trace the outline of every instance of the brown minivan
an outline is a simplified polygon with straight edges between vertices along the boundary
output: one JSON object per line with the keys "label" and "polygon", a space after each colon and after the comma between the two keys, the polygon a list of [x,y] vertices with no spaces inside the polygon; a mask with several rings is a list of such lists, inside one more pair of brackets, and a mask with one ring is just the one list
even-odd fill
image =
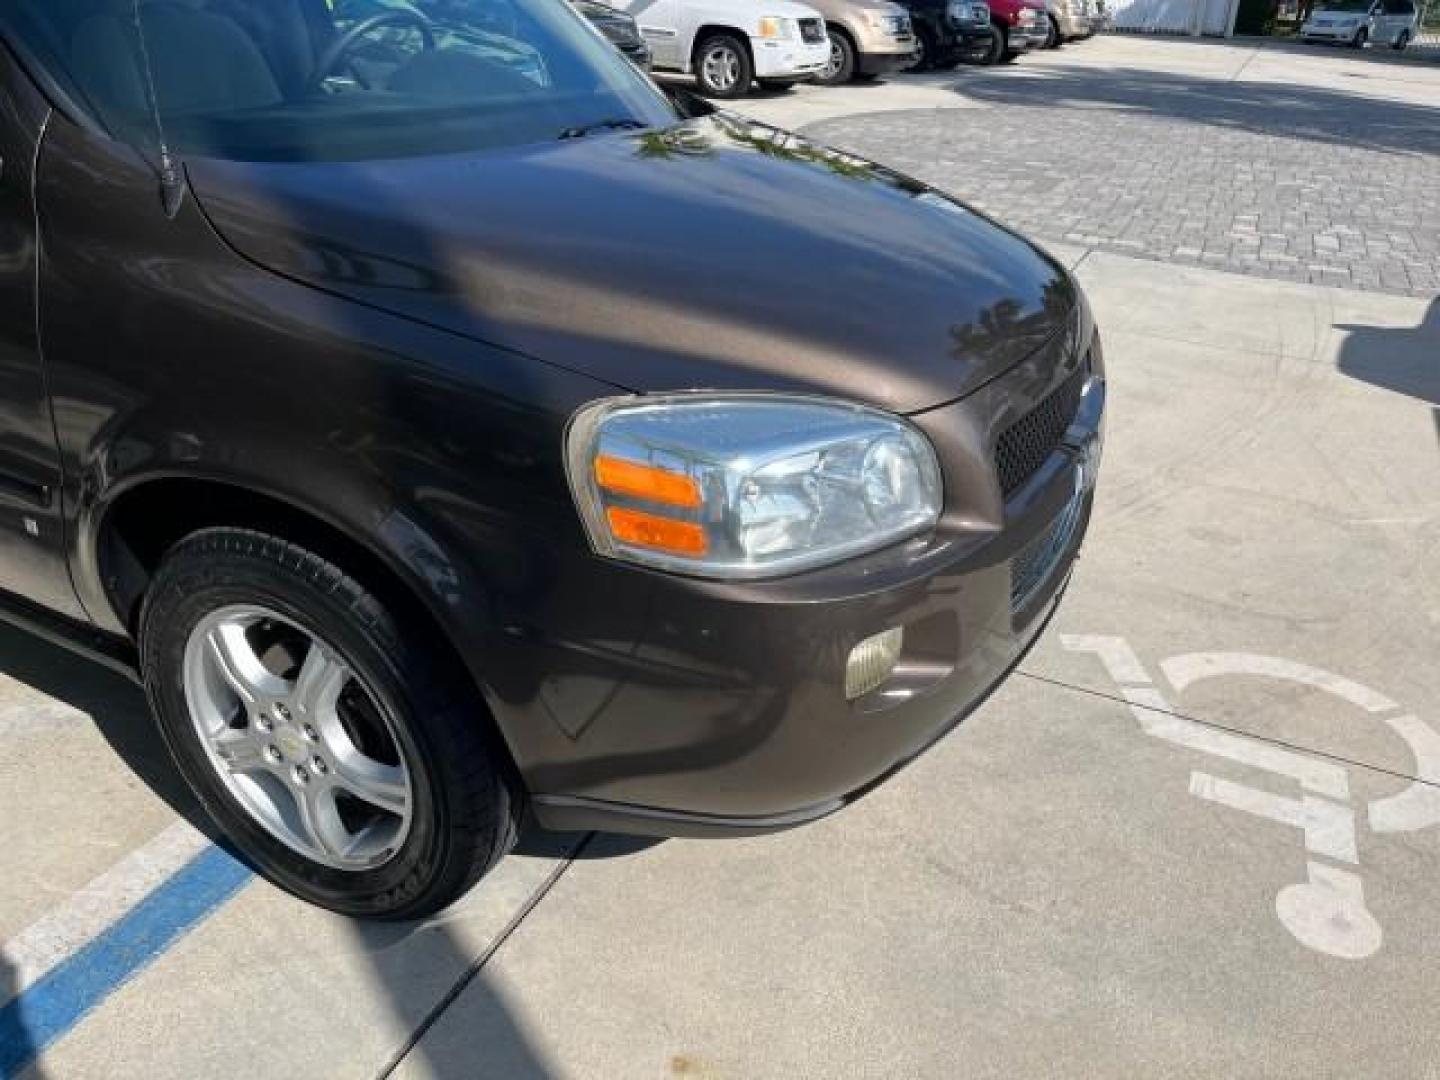
{"label": "brown minivan", "polygon": [[1056,261],[982,215],[890,170],[664,94],[562,3],[516,0],[504,26],[462,0],[330,5],[324,0],[13,0],[0,11],[0,407],[0,584],[7,616],[141,678],[177,766],[237,850],[277,883],[310,901],[360,916],[413,917],[452,901],[508,850],[526,805],[548,827],[705,835],[777,830],[836,811],[920,753],[976,707],[1034,641],[1062,594],[1090,512],[1106,390],[1100,341],[1080,288]]}

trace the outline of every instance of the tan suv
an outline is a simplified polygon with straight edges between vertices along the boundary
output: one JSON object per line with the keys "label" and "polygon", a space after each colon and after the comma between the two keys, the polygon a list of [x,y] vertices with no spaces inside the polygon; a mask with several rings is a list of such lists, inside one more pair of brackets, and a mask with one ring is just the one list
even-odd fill
{"label": "tan suv", "polygon": [[857,78],[868,79],[907,67],[915,60],[917,41],[907,10],[888,0],[805,0],[824,16],[830,41],[830,61],[812,81],[825,85],[843,84]]}

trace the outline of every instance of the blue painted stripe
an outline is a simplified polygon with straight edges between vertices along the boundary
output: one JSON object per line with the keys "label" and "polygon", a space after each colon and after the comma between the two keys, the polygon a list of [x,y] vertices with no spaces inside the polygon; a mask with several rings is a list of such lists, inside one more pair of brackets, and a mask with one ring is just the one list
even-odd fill
{"label": "blue painted stripe", "polygon": [[240,890],[253,876],[250,870],[221,849],[211,846],[175,873],[105,931],[0,1010],[0,1080],[16,1077],[27,1065],[121,987]]}

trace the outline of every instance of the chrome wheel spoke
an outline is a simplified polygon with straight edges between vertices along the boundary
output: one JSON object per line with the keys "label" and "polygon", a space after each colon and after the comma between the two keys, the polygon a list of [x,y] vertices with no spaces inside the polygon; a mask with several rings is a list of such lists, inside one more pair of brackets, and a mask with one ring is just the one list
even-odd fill
{"label": "chrome wheel spoke", "polygon": [[312,783],[300,785],[295,795],[305,839],[333,859],[342,860],[348,857],[352,848],[353,838],[340,817],[334,786]]}
{"label": "chrome wheel spoke", "polygon": [[256,707],[266,694],[267,684],[273,681],[248,641],[245,624],[236,621],[220,623],[206,635],[205,644],[218,672],[236,695],[250,708]]}
{"label": "chrome wheel spoke", "polygon": [[295,681],[291,695],[292,706],[299,716],[312,722],[333,715],[340,693],[352,674],[346,665],[318,643],[312,642]]}
{"label": "chrome wheel spoke", "polygon": [[337,785],[351,795],[385,812],[404,818],[409,813],[409,784],[404,770],[395,766],[390,766],[356,754],[343,758],[337,758],[334,764]]}
{"label": "chrome wheel spoke", "polygon": [[216,755],[230,772],[240,774],[267,770],[271,763],[266,754],[266,741],[249,730],[227,729],[218,735],[212,738],[210,744]]}

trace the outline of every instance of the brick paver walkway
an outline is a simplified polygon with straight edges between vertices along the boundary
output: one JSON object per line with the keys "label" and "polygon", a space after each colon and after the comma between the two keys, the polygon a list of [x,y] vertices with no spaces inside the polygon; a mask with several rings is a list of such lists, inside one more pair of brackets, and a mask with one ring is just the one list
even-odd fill
{"label": "brick paver walkway", "polygon": [[1035,73],[961,70],[955,92],[1000,108],[887,112],[823,121],[804,129],[808,136],[864,154],[952,192],[1028,234],[1116,252],[1269,277],[1430,297],[1440,292],[1440,100],[1433,107],[1369,99],[1339,89],[1250,85],[1158,73],[1052,69]]}

